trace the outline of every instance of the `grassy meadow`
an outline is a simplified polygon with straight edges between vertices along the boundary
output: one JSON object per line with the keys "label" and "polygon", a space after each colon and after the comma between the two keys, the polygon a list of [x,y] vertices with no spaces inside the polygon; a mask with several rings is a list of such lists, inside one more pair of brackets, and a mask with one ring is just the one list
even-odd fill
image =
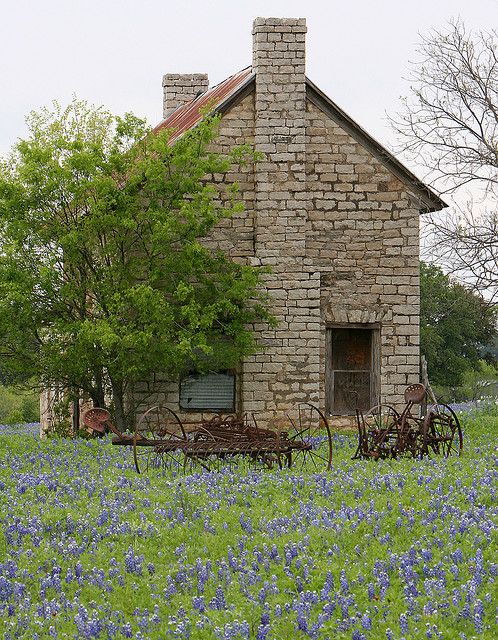
{"label": "grassy meadow", "polygon": [[498,411],[463,417],[464,454],[461,458],[382,461],[351,461],[357,443],[354,434],[334,434],[334,467],[327,473],[311,469],[255,470],[243,462],[214,473],[203,472],[181,475],[153,470],[146,475],[136,475],[130,450],[110,445],[110,440],[39,440],[28,428],[0,428],[0,635],[7,640],[18,638],[113,638],[272,639],[462,639],[498,637],[496,622],[498,571],[496,548]]}

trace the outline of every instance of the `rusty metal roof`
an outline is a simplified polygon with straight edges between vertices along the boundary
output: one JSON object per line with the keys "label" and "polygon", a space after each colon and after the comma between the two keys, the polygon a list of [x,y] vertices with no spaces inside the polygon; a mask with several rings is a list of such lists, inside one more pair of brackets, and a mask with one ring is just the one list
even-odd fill
{"label": "rusty metal roof", "polygon": [[253,76],[251,67],[247,67],[241,71],[231,76],[198,97],[178,108],[152,130],[156,132],[165,129],[174,129],[169,141],[170,145],[186,131],[190,129],[200,121],[202,117],[200,112],[208,106],[213,112],[218,109],[222,104],[249,83]]}

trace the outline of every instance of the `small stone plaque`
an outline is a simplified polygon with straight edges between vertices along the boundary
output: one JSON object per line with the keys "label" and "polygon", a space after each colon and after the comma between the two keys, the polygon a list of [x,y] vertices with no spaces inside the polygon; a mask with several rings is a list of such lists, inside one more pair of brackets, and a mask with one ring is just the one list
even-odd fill
{"label": "small stone plaque", "polygon": [[293,140],[291,135],[282,135],[274,134],[271,139],[273,143],[289,143]]}

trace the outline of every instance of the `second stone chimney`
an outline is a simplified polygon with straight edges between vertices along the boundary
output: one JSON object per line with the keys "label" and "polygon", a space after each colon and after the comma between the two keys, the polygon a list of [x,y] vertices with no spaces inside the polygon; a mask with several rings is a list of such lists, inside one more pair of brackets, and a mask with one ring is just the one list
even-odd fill
{"label": "second stone chimney", "polygon": [[167,118],[174,111],[179,107],[193,100],[199,94],[206,92],[208,88],[208,74],[164,74],[163,79],[163,118]]}

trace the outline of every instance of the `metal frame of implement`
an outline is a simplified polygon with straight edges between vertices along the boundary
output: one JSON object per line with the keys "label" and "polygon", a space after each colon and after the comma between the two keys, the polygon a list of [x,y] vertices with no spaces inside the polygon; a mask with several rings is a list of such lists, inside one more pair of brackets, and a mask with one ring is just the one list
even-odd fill
{"label": "metal frame of implement", "polygon": [[411,384],[405,391],[405,406],[400,415],[391,405],[376,405],[364,414],[357,410],[356,414],[359,440],[353,459],[377,459],[394,458],[405,455],[419,457],[434,454],[446,456],[461,455],[463,448],[463,436],[458,418],[449,405],[439,404],[432,405],[424,417],[413,415],[412,408],[424,400],[426,389],[423,384]]}
{"label": "metal frame of implement", "polygon": [[332,459],[332,439],[329,425],[323,411],[308,402],[298,405],[294,418],[288,417],[289,429],[284,431],[260,428],[254,415],[217,415],[209,420],[194,422],[183,421],[171,408],[161,405],[150,407],[138,420],[133,434],[123,433],[115,427],[107,410],[95,407],[83,413],[83,423],[92,430],[101,434],[108,430],[113,432],[112,444],[132,447],[135,467],[138,473],[156,467],[169,467],[185,471],[198,467],[211,470],[222,461],[229,461],[241,456],[258,465],[271,468],[276,464],[280,469],[284,466],[290,467],[300,459],[303,467],[309,462],[315,471],[331,469]]}

